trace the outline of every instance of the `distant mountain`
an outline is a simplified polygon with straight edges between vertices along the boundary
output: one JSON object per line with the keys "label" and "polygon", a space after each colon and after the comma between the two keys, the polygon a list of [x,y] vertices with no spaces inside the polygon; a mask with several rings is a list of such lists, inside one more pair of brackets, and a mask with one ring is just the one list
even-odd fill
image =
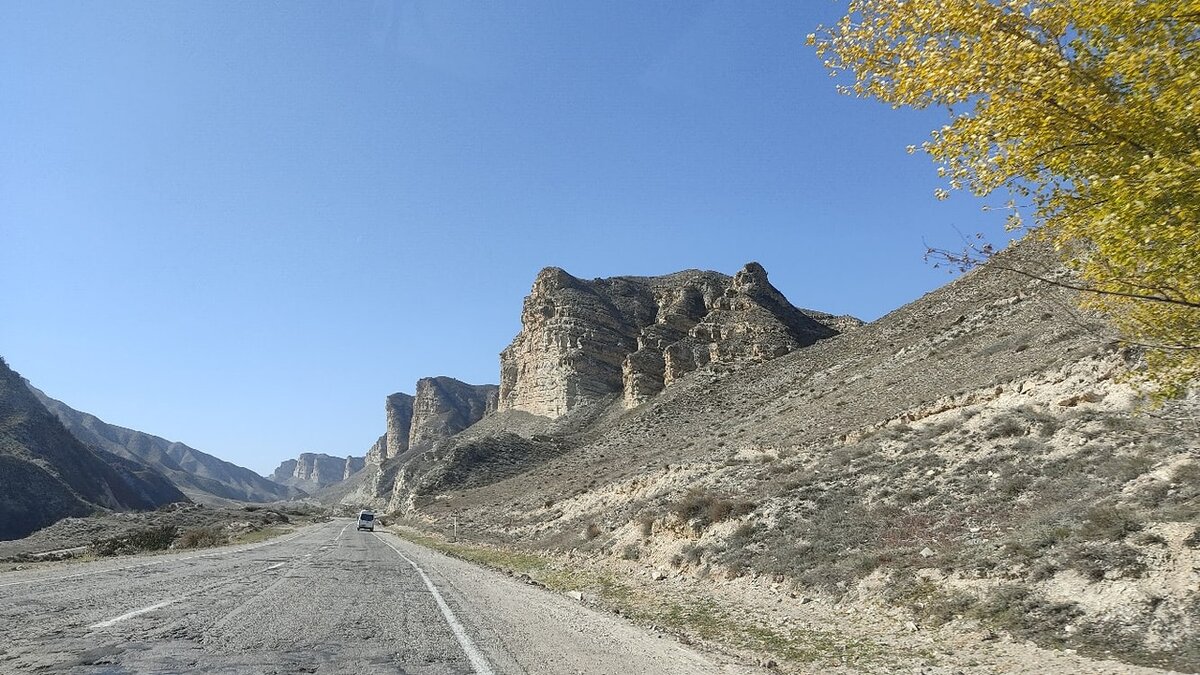
{"label": "distant mountain", "polygon": [[124,510],[144,510],[187,499],[166,477],[142,463],[117,456],[100,449],[87,447],[68,431],[60,421],[39,402],[21,376],[12,370],[0,358],[0,539],[21,538],[64,517],[87,515],[99,509]]}
{"label": "distant mountain", "polygon": [[271,476],[272,481],[280,484],[296,487],[311,493],[347,479],[364,467],[365,457],[348,456],[343,458],[320,453],[301,453],[297,459],[284,460]]}
{"label": "distant mountain", "polygon": [[122,457],[142,462],[158,470],[196,501],[207,502],[226,500],[265,502],[291,499],[303,495],[302,491],[273,482],[250,470],[220,459],[181,443],[107,423],[91,414],[80,412],[30,386],[31,390],[48,410],[52,412],[73,435],[86,445],[97,447]]}

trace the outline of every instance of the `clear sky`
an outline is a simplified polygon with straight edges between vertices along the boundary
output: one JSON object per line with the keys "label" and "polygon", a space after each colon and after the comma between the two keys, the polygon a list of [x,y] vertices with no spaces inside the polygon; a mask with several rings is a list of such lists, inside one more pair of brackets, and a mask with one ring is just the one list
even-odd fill
{"label": "clear sky", "polygon": [[361,455],[384,430],[383,398],[424,376],[447,375],[472,383],[498,382],[498,354],[518,331],[521,303],[540,267],[556,265],[584,278],[704,268],[732,274],[751,259],[764,264],[774,284],[797,305],[873,320],[949,280],[922,261],[923,241],[952,246],[963,232],[998,231],[969,196],[935,202],[936,170],[927,157],[904,152],[944,121],[941,113],[900,111],[840,95],[803,37],[839,17],[843,2],[420,2],[28,2],[0,3],[0,356],[49,395],[110,422],[177,440],[263,473],[303,451]]}

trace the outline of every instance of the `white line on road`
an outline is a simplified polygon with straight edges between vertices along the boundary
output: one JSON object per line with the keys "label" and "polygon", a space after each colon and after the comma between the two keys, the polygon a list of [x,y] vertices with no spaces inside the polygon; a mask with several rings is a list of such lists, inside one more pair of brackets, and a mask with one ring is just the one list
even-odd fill
{"label": "white line on road", "polygon": [[389,542],[380,537],[382,541],[413,567],[425,583],[443,614],[447,622],[477,675],[493,675],[493,671],[485,658],[471,640],[463,627],[431,580],[421,567]]}
{"label": "white line on road", "polygon": [[169,599],[144,608],[132,611],[121,615],[89,626],[88,629],[94,629],[105,628],[130,618],[156,610],[176,602],[176,599]]}

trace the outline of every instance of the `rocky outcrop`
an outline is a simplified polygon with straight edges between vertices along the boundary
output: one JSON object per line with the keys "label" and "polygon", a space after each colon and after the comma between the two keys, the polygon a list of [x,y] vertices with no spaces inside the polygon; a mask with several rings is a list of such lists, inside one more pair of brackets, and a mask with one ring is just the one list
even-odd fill
{"label": "rocky outcrop", "polygon": [[386,445],[387,437],[386,433],[379,437],[375,443],[368,449],[365,459],[366,465],[377,465],[382,463],[387,457],[387,447]]}
{"label": "rocky outcrop", "polygon": [[0,358],[0,539],[21,538],[64,517],[86,515],[99,509],[128,510],[152,509],[161,505],[188,499],[166,477],[145,464],[118,456],[96,447],[88,447],[71,433],[35,396],[24,380]]}
{"label": "rocky outcrop", "polygon": [[284,460],[271,475],[271,479],[279,484],[294,487],[311,493],[344,480],[363,468],[365,464],[365,458],[352,456],[343,458],[320,453],[302,453],[295,459]]}
{"label": "rocky outcrop", "polygon": [[431,377],[418,380],[413,405],[412,423],[408,443],[409,448],[426,448],[465,429],[481,419],[495,403],[498,392],[498,385],[470,385],[449,377]]}
{"label": "rocky outcrop", "polygon": [[347,456],[345,462],[342,478],[342,480],[348,479],[351,476],[364,468],[365,464],[365,458],[363,457]]}
{"label": "rocky outcrop", "polygon": [[327,491],[319,497],[335,497],[342,505],[384,508],[399,471],[413,457],[469,427],[497,409],[498,385],[472,385],[447,377],[429,377],[417,381],[415,396],[402,393],[391,394],[385,401],[386,431],[367,452],[364,471],[343,487],[334,488],[335,495]]}
{"label": "rocky outcrop", "polygon": [[691,270],[661,277],[620,277],[583,281],[556,267],[540,272],[522,310],[522,330],[501,354],[501,378],[498,407],[504,410],[518,410],[552,418],[619,393],[629,408],[640,404],[683,375],[707,364],[768,360],[837,334],[840,326],[852,326],[853,319],[797,309],[769,283],[763,266],[751,262],[733,277],[714,272]]}
{"label": "rocky outcrop", "polygon": [[385,404],[386,422],[385,447],[382,460],[398,457],[408,450],[413,414],[414,396],[402,393],[394,393],[386,398]]}

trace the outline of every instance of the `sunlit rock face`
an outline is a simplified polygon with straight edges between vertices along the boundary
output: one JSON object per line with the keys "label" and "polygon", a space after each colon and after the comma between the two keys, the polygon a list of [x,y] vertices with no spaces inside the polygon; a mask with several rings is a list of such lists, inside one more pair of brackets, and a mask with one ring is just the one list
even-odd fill
{"label": "sunlit rock face", "polygon": [[396,457],[408,450],[413,412],[414,396],[402,393],[395,393],[387,397],[385,402],[386,422],[385,447],[382,460]]}
{"label": "sunlit rock face", "polygon": [[353,456],[337,457],[319,453],[302,453],[295,459],[284,460],[269,477],[275,482],[304,490],[311,493],[346,479],[364,467],[366,458]]}
{"label": "sunlit rock face", "polygon": [[797,309],[770,284],[763,266],[751,262],[733,277],[710,271],[690,270],[660,277],[619,277],[584,281],[556,267],[540,271],[522,309],[522,329],[501,355],[501,380],[497,404],[500,410],[518,410],[553,418],[619,393],[629,408],[640,404],[683,375],[707,364],[768,360],[838,333],[840,328],[856,326],[857,320]]}
{"label": "sunlit rock face", "polygon": [[494,409],[498,388],[496,384],[471,385],[449,377],[431,377],[418,380],[412,407],[412,416],[408,442],[409,448],[425,448],[442,439],[447,438],[472,425]]}

